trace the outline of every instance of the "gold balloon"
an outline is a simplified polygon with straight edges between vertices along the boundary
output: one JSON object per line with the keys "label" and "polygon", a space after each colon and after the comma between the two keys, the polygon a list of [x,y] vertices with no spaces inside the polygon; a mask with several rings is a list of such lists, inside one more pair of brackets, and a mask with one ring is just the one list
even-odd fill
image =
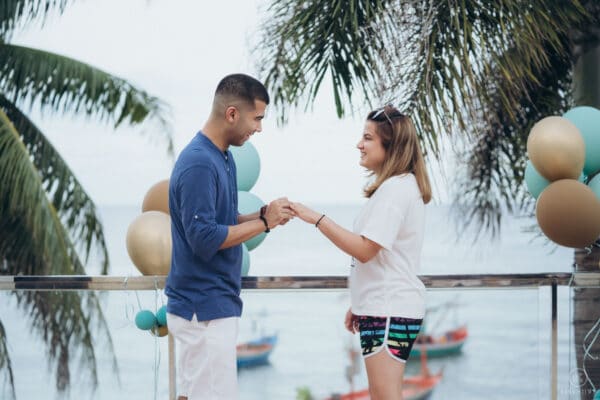
{"label": "gold balloon", "polygon": [[142,212],[151,211],[160,211],[170,215],[168,202],[169,180],[167,179],[158,182],[151,187],[146,194],[143,201],[142,208]]}
{"label": "gold balloon", "polygon": [[128,253],[133,263],[143,275],[167,275],[170,269],[172,247],[171,236],[171,229],[170,216],[164,213],[157,211],[148,211],[143,213],[134,219],[129,226],[126,237],[126,244]]}
{"label": "gold balloon", "polygon": [[551,182],[560,179],[578,179],[583,169],[585,158],[585,144],[582,135],[574,124],[565,118],[556,116],[550,116],[538,121],[531,130],[527,142],[527,150],[531,161],[535,168],[540,174]]}
{"label": "gold balloon", "polygon": [[150,331],[153,336],[163,337],[167,335],[168,333],[168,327],[166,326],[155,326]]}
{"label": "gold balloon", "polygon": [[540,194],[536,206],[536,215],[539,226],[546,236],[556,243],[567,247],[580,248],[590,245],[600,236],[600,202],[590,188],[584,184],[575,180],[565,179],[553,182]]}

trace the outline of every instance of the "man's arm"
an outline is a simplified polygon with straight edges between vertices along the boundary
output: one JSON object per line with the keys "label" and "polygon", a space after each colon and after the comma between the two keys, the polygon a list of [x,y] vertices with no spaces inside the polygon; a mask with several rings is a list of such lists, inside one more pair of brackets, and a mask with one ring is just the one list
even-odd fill
{"label": "man's arm", "polygon": [[278,226],[286,223],[294,216],[294,212],[291,210],[289,201],[285,198],[280,198],[270,203],[265,210],[264,216],[267,226],[265,226],[265,222],[260,218],[260,210],[252,214],[238,215],[239,225],[229,226],[227,236],[219,248],[222,249],[238,245],[268,229],[273,229]]}
{"label": "man's arm", "polygon": [[262,220],[255,218],[257,219],[252,219],[237,225],[228,226],[228,232],[224,242],[221,245],[219,249],[224,249],[238,245],[244,242],[265,231],[266,228]]}
{"label": "man's arm", "polygon": [[250,214],[240,215],[238,215],[238,223],[241,224],[250,221],[255,220],[259,220],[260,211],[255,212]]}

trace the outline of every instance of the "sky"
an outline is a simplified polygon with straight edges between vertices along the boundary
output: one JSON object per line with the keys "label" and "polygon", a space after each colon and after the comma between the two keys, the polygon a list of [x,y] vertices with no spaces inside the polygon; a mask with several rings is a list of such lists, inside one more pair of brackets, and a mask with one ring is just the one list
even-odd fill
{"label": "sky", "polygon": [[[257,76],[258,55],[253,51],[259,39],[259,29],[264,20],[266,0],[203,2],[192,0],[179,0],[175,2],[165,0],[77,1],[61,15],[49,19],[44,26],[17,32],[12,42],[51,51],[80,60],[129,81],[170,104],[175,150],[177,155],[206,121],[215,87],[222,77],[230,73],[241,72]],[[337,118],[330,85],[326,82],[312,109],[307,111],[302,107],[291,111],[289,123],[283,126],[277,125],[277,109],[268,107],[262,130],[250,139],[260,155],[261,169],[258,181],[250,191],[266,202],[282,196],[306,203],[359,203],[363,201],[362,191],[367,173],[358,165],[359,153],[356,146],[361,134],[368,109],[357,103],[354,114],[341,120]],[[141,132],[152,131],[152,126],[115,128],[81,116],[63,115],[42,115],[34,109],[31,115],[68,163],[94,201],[99,205],[141,204],[146,193],[153,184],[169,177],[174,160],[167,155],[165,141]]]}

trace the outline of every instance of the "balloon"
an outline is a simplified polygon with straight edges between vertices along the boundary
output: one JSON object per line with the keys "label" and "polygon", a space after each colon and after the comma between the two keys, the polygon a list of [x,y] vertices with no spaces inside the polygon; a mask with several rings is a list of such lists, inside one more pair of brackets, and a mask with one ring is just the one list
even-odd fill
{"label": "balloon", "polygon": [[578,179],[582,171],[585,157],[585,145],[583,139],[576,126],[567,119],[556,116],[551,116],[538,121],[532,128],[527,141],[527,150],[531,161],[536,170],[545,178],[550,181],[562,179]]}
{"label": "balloon", "polygon": [[527,160],[524,176],[527,188],[530,193],[533,197],[537,199],[539,194],[551,183],[541,175],[537,171],[533,165],[530,160]]}
{"label": "balloon", "polygon": [[[264,204],[262,200],[255,195],[249,192],[243,191],[238,191],[238,209],[240,214],[250,214],[255,212],[259,210]],[[264,232],[244,242],[250,252],[252,250],[262,243],[266,236]]]}
{"label": "balloon", "polygon": [[242,276],[248,276],[248,274],[250,266],[250,256],[249,251],[246,245],[247,244],[242,243],[243,254],[242,263]]}
{"label": "balloon", "polygon": [[166,326],[154,326],[150,331],[153,336],[163,337],[167,335],[168,333],[168,327]]}
{"label": "balloon", "polygon": [[600,199],[600,175],[596,175],[588,184],[589,188],[593,191],[597,198]]}
{"label": "balloon", "polygon": [[171,236],[171,229],[170,216],[158,211],[148,211],[143,213],[134,219],[129,226],[126,237],[126,245],[128,253],[133,263],[143,275],[167,275],[170,269],[172,247]]}
{"label": "balloon", "polygon": [[257,181],[260,171],[260,159],[257,151],[250,141],[246,141],[241,147],[230,147],[236,165],[238,190],[243,191],[250,191]]}
{"label": "balloon", "polygon": [[583,172],[588,176],[600,171],[600,110],[593,107],[584,106],[572,108],[562,116],[572,122],[579,130],[583,138],[585,145],[585,159]]}
{"label": "balloon", "polygon": [[536,207],[536,215],[539,226],[546,236],[556,243],[567,247],[580,248],[590,245],[600,236],[600,202],[590,188],[584,184],[575,180],[566,179],[556,181],[550,184],[539,196]]}
{"label": "balloon", "polygon": [[138,328],[142,330],[149,330],[156,326],[157,324],[156,318],[154,314],[149,310],[141,310],[136,314],[135,319],[135,323]]}
{"label": "balloon", "polygon": [[167,320],[166,316],[167,310],[166,306],[163,306],[157,310],[156,315],[157,322],[159,326],[166,326],[167,324]]}
{"label": "balloon", "polygon": [[168,179],[159,182],[155,184],[149,189],[144,198],[142,206],[142,212],[151,211],[160,211],[167,214],[170,214],[168,201],[169,181]]}

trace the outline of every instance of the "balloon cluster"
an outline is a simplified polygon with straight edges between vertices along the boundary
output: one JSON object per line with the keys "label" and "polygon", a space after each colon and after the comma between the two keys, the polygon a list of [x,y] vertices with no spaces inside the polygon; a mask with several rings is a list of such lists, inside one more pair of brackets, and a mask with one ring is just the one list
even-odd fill
{"label": "balloon cluster", "polygon": [[[153,185],[146,194],[142,204],[142,214],[132,221],[128,229],[126,239],[127,251],[133,263],[143,275],[167,275],[170,267],[172,249],[171,234],[171,224],[168,201],[169,180],[165,179]],[[250,142],[246,142],[242,147],[230,147],[236,165],[237,173],[236,177],[238,188],[238,209],[241,214],[247,214],[254,213],[265,204],[260,198],[249,192],[258,179],[260,171],[260,158],[255,148]],[[247,277],[250,266],[249,252],[261,244],[266,236],[264,232],[243,243],[242,275]]]}
{"label": "balloon cluster", "polygon": [[137,217],[130,223],[126,237],[126,247],[131,260],[140,272],[144,275],[167,275],[170,269],[172,248],[171,235],[171,223],[168,202],[168,194],[169,180],[162,180],[151,187],[146,194],[142,206],[142,214]]}
{"label": "balloon cluster", "polygon": [[166,306],[163,306],[157,310],[156,314],[149,310],[145,309],[138,312],[135,317],[135,323],[137,327],[142,330],[147,330],[151,332],[154,336],[162,337],[167,335],[168,333],[166,314]]}
{"label": "balloon cluster", "polygon": [[[260,158],[258,153],[254,146],[248,140],[243,146],[230,148],[234,158],[237,172],[238,200],[238,210],[242,215],[254,213],[262,207],[264,203],[259,197],[249,192],[257,181],[260,173]],[[250,258],[249,253],[264,241],[266,234],[264,232],[248,240],[242,244],[243,252],[242,275],[247,277],[250,267]]]}
{"label": "balloon cluster", "polygon": [[566,112],[562,117],[554,116],[543,118],[534,125],[530,132],[527,143],[527,149],[529,157],[525,171],[525,181],[529,192],[536,200],[536,218],[541,229],[548,238],[556,243],[567,247],[580,248],[588,246],[597,240],[600,233],[600,110],[592,107],[576,107]]}

